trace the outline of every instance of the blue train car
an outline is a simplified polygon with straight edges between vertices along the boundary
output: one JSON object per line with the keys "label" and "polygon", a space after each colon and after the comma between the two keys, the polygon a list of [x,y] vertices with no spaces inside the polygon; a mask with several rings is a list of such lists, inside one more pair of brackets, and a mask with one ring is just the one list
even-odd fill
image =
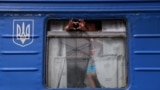
{"label": "blue train car", "polygon": [[[92,90],[95,86],[90,83],[86,83],[86,74],[94,69],[93,66],[90,70],[87,65],[94,52],[88,53],[92,48],[92,41],[100,43],[95,45],[93,49],[103,52],[102,56],[98,53],[95,58],[100,61],[94,61],[97,70],[96,72],[99,86],[94,88],[97,90],[160,90],[160,41],[160,1],[156,0],[0,0],[0,90],[72,90],[86,90]],[[74,28],[77,32],[70,32],[70,27]],[[92,23],[87,27],[85,24]],[[71,21],[74,19],[79,21]],[[81,29],[86,27],[88,29]],[[92,31],[94,27],[95,32]],[[87,31],[81,31],[83,30],[89,30]],[[85,46],[80,46],[84,44]],[[77,28],[81,26],[81,28]]]}

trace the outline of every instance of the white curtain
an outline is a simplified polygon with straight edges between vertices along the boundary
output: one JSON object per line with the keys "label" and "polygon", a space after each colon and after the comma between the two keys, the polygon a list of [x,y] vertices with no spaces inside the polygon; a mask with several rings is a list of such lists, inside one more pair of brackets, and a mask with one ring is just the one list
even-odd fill
{"label": "white curtain", "polygon": [[[67,72],[66,57],[66,52],[65,39],[51,38],[50,38],[48,42],[49,42],[48,45],[49,43],[48,52],[48,62],[47,66],[48,64],[47,70],[48,68],[47,72],[48,70],[47,78],[48,76],[47,81],[48,86],[47,84],[47,86],[51,88],[66,88],[67,86]],[[58,21],[52,21],[50,24],[50,31],[61,31],[59,32],[63,31],[64,22]]]}
{"label": "white curtain", "polygon": [[65,44],[61,44],[66,42],[65,41],[64,39],[57,39],[53,38],[55,39],[50,39],[49,42],[49,51],[48,66],[48,86],[52,88],[66,88],[67,86],[67,74],[66,57],[65,59],[66,53]]}
{"label": "white curtain", "polygon": [[101,55],[97,55],[95,59],[96,61],[96,67],[97,71],[96,71],[98,79],[102,87],[107,88],[118,88],[125,87],[126,85],[126,64],[125,55],[124,40],[122,39],[113,39],[109,38],[107,39],[103,39],[103,50],[100,51],[103,52]]}

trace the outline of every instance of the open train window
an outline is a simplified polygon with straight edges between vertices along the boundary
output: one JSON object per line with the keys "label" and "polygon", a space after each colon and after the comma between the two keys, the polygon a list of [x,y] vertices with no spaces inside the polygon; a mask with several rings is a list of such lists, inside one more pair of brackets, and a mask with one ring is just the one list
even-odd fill
{"label": "open train window", "polygon": [[47,43],[46,74],[46,83],[47,87],[52,88],[122,88],[126,87],[127,83],[127,71],[126,73],[127,64],[126,55],[127,57],[126,50],[126,42],[125,44],[126,36],[126,22],[123,20],[116,19],[112,20],[84,20],[80,19],[76,20],[71,19],[71,20],[62,21],[60,20],[48,20]]}

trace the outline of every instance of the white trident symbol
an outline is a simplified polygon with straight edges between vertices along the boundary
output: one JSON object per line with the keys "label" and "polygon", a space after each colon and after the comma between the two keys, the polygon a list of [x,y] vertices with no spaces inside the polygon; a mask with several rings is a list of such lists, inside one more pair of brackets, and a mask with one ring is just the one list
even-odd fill
{"label": "white trident symbol", "polygon": [[21,27],[18,23],[16,28],[17,32],[17,35],[16,33],[17,39],[18,41],[19,39],[22,43],[23,44],[24,44],[26,40],[30,39],[30,25],[29,23],[26,27],[25,24],[23,21],[22,25]]}

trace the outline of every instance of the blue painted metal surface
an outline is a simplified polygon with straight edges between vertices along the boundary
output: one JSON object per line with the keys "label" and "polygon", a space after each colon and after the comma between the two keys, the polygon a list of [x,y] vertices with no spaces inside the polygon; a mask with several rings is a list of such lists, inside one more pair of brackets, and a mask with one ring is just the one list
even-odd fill
{"label": "blue painted metal surface", "polygon": [[[1,0],[0,3],[0,90],[53,90],[51,89],[47,89],[44,84],[44,73],[45,51],[46,43],[45,45],[46,29],[46,24],[49,19],[67,19],[74,18],[97,19],[125,19],[127,22],[127,41],[128,63],[128,87],[121,89],[102,89],[105,90],[160,90],[160,85],[159,87],[160,79],[160,18],[160,1],[156,0],[145,0],[141,1],[135,0],[74,0],[22,0]],[[20,47],[13,43],[13,38],[15,37],[13,34],[13,19],[30,19],[34,20],[34,34],[33,38],[34,40],[32,44],[28,46],[24,47]],[[66,90],[65,88],[60,90]],[[96,90],[102,90],[101,88]]]}

